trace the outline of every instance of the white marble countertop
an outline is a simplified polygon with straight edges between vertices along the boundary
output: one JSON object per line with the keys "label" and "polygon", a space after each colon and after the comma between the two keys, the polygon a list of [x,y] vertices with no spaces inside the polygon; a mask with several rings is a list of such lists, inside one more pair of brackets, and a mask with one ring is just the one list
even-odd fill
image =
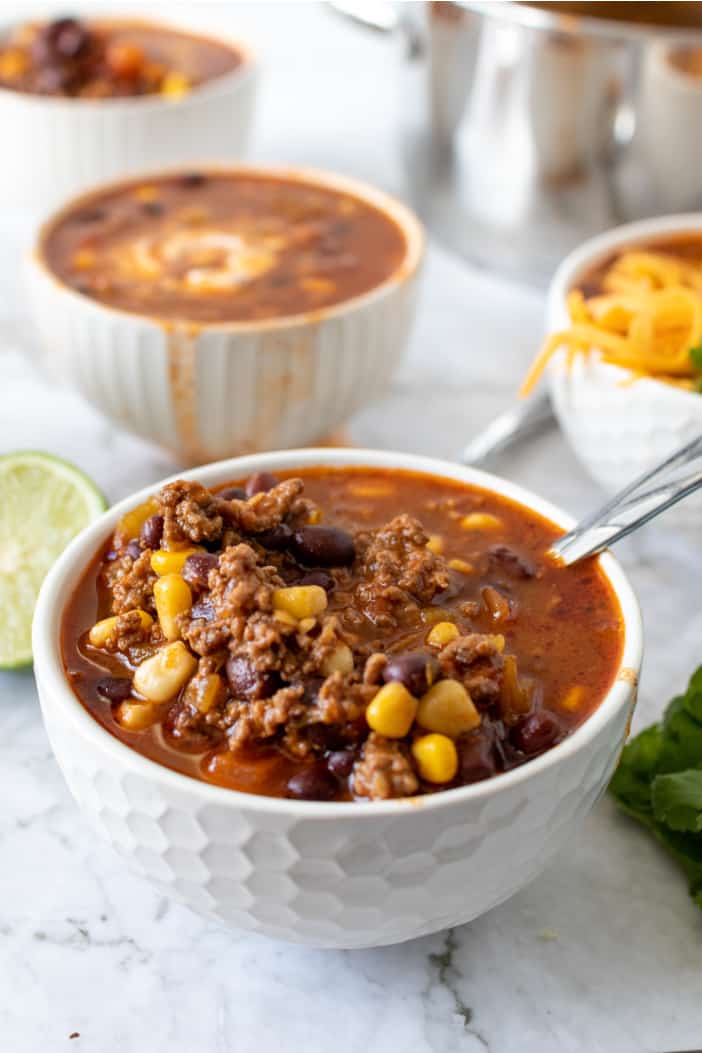
{"label": "white marble countertop", "polygon": [[[702,916],[688,899],[683,878],[651,840],[603,799],[574,843],[530,887],[470,925],[397,947],[363,952],[313,951],[223,930],[162,898],[123,865],[85,824],[55,767],[42,726],[31,673],[0,674],[0,1048],[8,1053],[190,1053],[201,1050],[223,1053],[402,1051],[406,1053],[653,1053],[702,1047]],[[350,422],[353,442],[450,456],[507,401],[539,338],[542,297],[471,270],[433,246],[411,351],[388,396]],[[385,41],[356,37],[312,4],[237,6],[237,24],[262,42],[272,68],[263,93],[255,155],[334,166],[394,187],[399,179],[392,138],[392,94]],[[40,446],[72,459],[92,474],[112,500],[177,468],[166,456],[116,430],[66,390],[55,390],[11,344],[20,313],[12,283],[24,219],[0,215],[0,311],[8,334],[1,352],[0,450]],[[621,553],[643,603],[648,647],[636,725],[653,720],[702,658],[702,614],[698,600],[702,577],[697,545],[658,526],[650,529]],[[577,513],[600,497],[555,433],[500,461],[499,470]],[[224,9],[201,4],[201,17],[224,18]]]}

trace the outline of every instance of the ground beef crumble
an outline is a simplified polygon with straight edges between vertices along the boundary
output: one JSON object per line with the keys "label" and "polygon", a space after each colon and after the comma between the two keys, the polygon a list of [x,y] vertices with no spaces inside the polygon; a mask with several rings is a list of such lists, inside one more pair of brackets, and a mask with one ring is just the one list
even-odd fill
{"label": "ground beef crumble", "polygon": [[[192,607],[176,618],[180,637],[198,660],[197,670],[170,707],[166,732],[193,749],[209,744],[231,753],[274,746],[288,757],[310,764],[341,750],[340,770],[347,771],[350,794],[363,799],[389,799],[413,795],[423,788],[410,746],[419,728],[403,739],[390,739],[368,728],[366,709],[384,683],[389,657],[397,664],[398,639],[423,639],[436,618],[424,618],[435,603],[456,594],[456,576],[444,557],[427,548],[428,534],[414,517],[402,513],[377,530],[357,530],[345,543],[350,555],[343,567],[323,562],[317,570],[297,561],[292,539],[314,528],[325,513],[302,495],[303,481],[292,477],[250,497],[221,497],[199,484],[181,480],[165,485],[158,496],[158,513],[163,519],[161,548],[171,551],[196,546],[203,570],[193,570]],[[125,540],[117,530],[114,552],[104,566],[101,580],[112,596],[112,611],[119,616],[104,648],[136,665],[165,642],[157,621],[145,629],[137,608],[155,616],[153,554],[142,538]],[[433,653],[432,663],[441,676],[460,681],[482,713],[501,695],[504,637],[467,631],[482,605],[464,594],[452,609],[464,618],[461,635]],[[327,608],[308,618],[292,618],[276,605],[276,590],[312,583],[329,597]],[[466,747],[475,771],[484,761],[474,751],[475,733]],[[522,569],[496,549],[502,564]]]}

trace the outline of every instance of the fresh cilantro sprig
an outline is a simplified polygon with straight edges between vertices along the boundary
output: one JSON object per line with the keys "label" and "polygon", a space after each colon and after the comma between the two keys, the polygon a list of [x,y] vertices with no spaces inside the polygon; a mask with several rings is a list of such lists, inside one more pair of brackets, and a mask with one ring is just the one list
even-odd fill
{"label": "fresh cilantro sprig", "polygon": [[702,344],[689,349],[689,356],[691,363],[695,370],[702,372]]}
{"label": "fresh cilantro sprig", "polygon": [[684,695],[674,698],[670,703],[661,722],[645,729],[624,748],[618,767],[608,789],[623,810],[646,825],[683,867],[689,882],[690,894],[702,910],[702,666],[692,676]]}

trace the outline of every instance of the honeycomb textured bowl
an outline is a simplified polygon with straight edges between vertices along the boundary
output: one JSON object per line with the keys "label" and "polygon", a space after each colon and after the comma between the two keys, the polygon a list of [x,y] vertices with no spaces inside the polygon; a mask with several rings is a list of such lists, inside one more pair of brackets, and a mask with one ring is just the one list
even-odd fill
{"label": "honeycomb textured bowl", "polygon": [[[549,385],[555,411],[562,429],[577,456],[590,475],[608,491],[615,492],[702,432],[702,396],[659,381],[643,378],[633,381],[627,371],[603,362],[594,356],[578,357],[570,370],[566,365],[565,354],[554,357],[549,372]],[[591,267],[621,248],[645,244],[683,232],[702,231],[702,214],[665,217],[629,224],[589,240],[567,257],[557,271],[549,291],[546,323],[548,334],[568,325],[566,299],[568,292]],[[679,524],[699,523],[702,510],[702,496],[696,494],[666,514]]]}
{"label": "honeycomb textured bowl", "polygon": [[[406,253],[398,269],[382,283],[361,296],[307,314],[254,322],[176,325],[114,309],[77,293],[59,281],[42,262],[41,235],[28,263],[29,294],[48,369],[74,386],[89,402],[122,427],[170,450],[182,461],[195,464],[237,454],[310,443],[331,431],[359,408],[382,393],[403,352],[414,315],[417,279],[424,246],[422,228],[412,213],[393,198],[354,180],[312,170],[268,169],[264,171],[354,194],[388,214],[405,233]],[[240,166],[230,171],[259,172],[261,168]]]}
{"label": "honeycomb textured bowl", "polygon": [[[483,783],[422,798],[374,803],[317,803],[257,797],[201,783],[153,763],[110,736],[80,705],[66,681],[60,658],[59,629],[66,598],[98,545],[108,536],[122,512],[147,495],[143,491],[109,511],[68,546],[41,589],[34,625],[35,670],[45,722],[56,759],[78,804],[92,824],[136,870],[166,894],[233,927],[320,947],[355,948],[396,943],[470,920],[516,892],[540,872],[551,856],[576,834],[580,823],[605,787],[624,741],[635,697],[642,646],[639,608],[619,565],[608,555],[601,560],[619,600],[625,623],[624,653],[612,687],[597,711],[565,742],[519,769]],[[301,450],[244,458],[201,469],[195,475],[211,485],[254,472],[317,465],[374,465],[422,470],[481,485],[521,502],[565,526],[568,518],[532,495],[478,471],[409,455],[363,450]]]}

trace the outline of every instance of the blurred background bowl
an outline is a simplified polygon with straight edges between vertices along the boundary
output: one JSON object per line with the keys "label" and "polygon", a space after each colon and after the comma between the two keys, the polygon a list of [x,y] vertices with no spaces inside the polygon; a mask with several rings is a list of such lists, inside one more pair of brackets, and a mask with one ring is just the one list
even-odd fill
{"label": "blurred background bowl", "polygon": [[[647,377],[632,379],[631,373],[617,366],[599,361],[596,355],[577,355],[570,369],[567,365],[565,352],[559,352],[552,360],[548,372],[548,380],[553,404],[560,426],[580,461],[592,477],[610,492],[620,489],[679,447],[702,433],[702,395]],[[624,225],[587,241],[568,256],[559,267],[550,286],[547,303],[546,330],[549,335],[570,325],[566,302],[568,292],[594,267],[620,249],[654,245],[657,239],[697,232],[702,240],[702,213],[661,217]],[[702,497],[687,499],[668,514],[682,522],[691,518],[699,523]]]}
{"label": "blurred background bowl", "polygon": [[[0,199],[5,207],[43,214],[91,185],[163,165],[184,164],[216,159],[225,162],[242,157],[253,118],[257,72],[255,56],[247,44],[225,37],[222,42],[235,48],[242,60],[238,68],[197,86],[180,98],[167,98],[154,94],[132,97],[94,99],[45,96],[0,88],[0,126],[3,132],[3,160],[0,169]],[[203,34],[189,25],[158,21],[164,28]]]}
{"label": "blurred background bowl", "polygon": [[[75,387],[89,402],[123,428],[163,446],[184,462],[196,463],[259,450],[307,444],[326,435],[359,408],[382,393],[405,348],[414,315],[418,274],[424,250],[423,230],[413,213],[395,199],[352,178],[304,169],[282,169],[251,165],[228,169],[202,167],[198,170],[267,173],[352,194],[388,215],[405,235],[405,258],[389,277],[362,295],[307,313],[248,322],[174,324],[116,309],[79,294],[60,281],[42,261],[41,233],[29,260],[28,281],[31,305],[49,370]],[[61,213],[76,206],[75,200],[46,223],[45,231]],[[159,177],[153,172],[144,181]]]}

